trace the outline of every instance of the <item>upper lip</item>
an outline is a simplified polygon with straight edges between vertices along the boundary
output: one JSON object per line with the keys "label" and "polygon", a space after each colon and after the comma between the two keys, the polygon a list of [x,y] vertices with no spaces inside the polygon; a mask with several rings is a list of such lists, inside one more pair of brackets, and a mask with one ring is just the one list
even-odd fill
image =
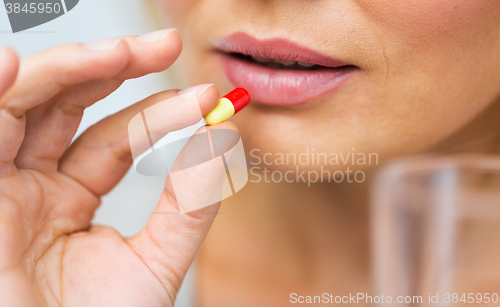
{"label": "upper lip", "polygon": [[217,50],[228,53],[238,53],[250,56],[266,58],[277,60],[294,61],[313,64],[332,68],[349,65],[342,61],[323,54],[319,52],[286,39],[280,38],[259,39],[242,32],[237,32],[215,42],[214,46]]}

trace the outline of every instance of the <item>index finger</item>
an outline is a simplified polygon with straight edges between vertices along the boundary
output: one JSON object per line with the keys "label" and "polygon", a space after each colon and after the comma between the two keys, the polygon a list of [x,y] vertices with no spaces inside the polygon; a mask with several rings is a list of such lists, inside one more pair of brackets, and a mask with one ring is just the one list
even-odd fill
{"label": "index finger", "polygon": [[12,86],[16,78],[17,73],[19,64],[19,61],[17,56],[13,50],[7,47],[3,47],[0,51],[0,68],[1,66],[0,74],[0,98],[8,88]]}
{"label": "index finger", "polygon": [[[146,150],[150,148],[149,137],[145,130],[141,113],[153,106],[178,96],[178,92],[173,90],[154,95],[99,122],[86,131],[72,144],[59,163],[59,170],[81,183],[94,193],[98,195],[104,195],[112,189],[126,173],[132,162],[131,147],[138,146],[129,144],[129,124],[134,117],[138,121],[137,132],[131,131],[133,142]],[[187,126],[200,120],[203,114],[208,113],[217,103],[219,94],[215,85],[209,84],[192,88],[189,90],[195,93],[199,104],[198,110],[188,108],[180,113],[170,112],[174,109],[166,108],[162,110],[155,108],[148,111],[148,132],[153,134],[153,139],[159,139],[162,135],[179,127]],[[174,108],[182,110],[182,104]],[[186,92],[180,91],[181,95]]]}
{"label": "index finger", "polygon": [[[0,137],[0,175],[9,174],[15,170],[14,163],[7,163],[8,161],[12,161],[15,154],[4,149],[10,144],[19,145],[19,142],[16,143],[16,139],[15,135],[22,132],[22,127],[14,125],[17,121],[17,119],[12,117],[9,113],[0,106],[0,131],[8,131],[8,133],[3,133]],[[0,51],[0,97],[14,84],[18,71],[19,61],[17,56],[13,50],[4,47]]]}
{"label": "index finger", "polygon": [[134,159],[147,151],[155,150],[154,145],[169,132],[175,131],[195,124],[201,120],[203,116],[200,104],[198,100],[211,85],[202,85],[194,89],[189,89],[186,91],[180,91],[177,95],[153,105],[135,115],[129,123],[128,128],[131,152]]}

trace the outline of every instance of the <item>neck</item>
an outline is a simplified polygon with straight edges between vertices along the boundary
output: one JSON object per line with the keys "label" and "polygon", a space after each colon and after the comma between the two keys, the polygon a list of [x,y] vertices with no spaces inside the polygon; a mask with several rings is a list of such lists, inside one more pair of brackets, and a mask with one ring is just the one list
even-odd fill
{"label": "neck", "polygon": [[[365,183],[324,183],[311,185],[295,183],[249,183],[239,192],[223,202],[220,212],[199,254],[199,285],[203,285],[201,296],[217,300],[218,286],[222,285],[225,290],[231,292],[239,299],[250,293],[262,293],[267,289],[280,296],[279,301],[292,292],[303,291],[312,295],[334,290],[339,294],[355,291],[369,291],[369,257],[368,188],[374,172],[367,171]],[[459,131],[426,152],[466,152],[499,153],[500,133],[500,100]],[[255,289],[256,284],[262,288]]]}
{"label": "neck", "polygon": [[428,150],[428,152],[450,153],[467,152],[490,154],[500,154],[500,97],[478,116],[459,130],[440,143]]}
{"label": "neck", "polygon": [[347,280],[352,280],[360,289],[360,284],[366,284],[368,276],[368,236],[367,183],[327,183],[310,185],[294,183],[261,183],[248,183],[246,187],[223,203],[220,214],[215,221],[200,256],[200,262],[215,260],[230,271],[244,271],[247,278],[255,273],[270,272],[269,279],[277,278],[282,285],[284,279],[290,283],[290,288],[304,288],[305,283],[310,291],[319,290],[346,289]]}

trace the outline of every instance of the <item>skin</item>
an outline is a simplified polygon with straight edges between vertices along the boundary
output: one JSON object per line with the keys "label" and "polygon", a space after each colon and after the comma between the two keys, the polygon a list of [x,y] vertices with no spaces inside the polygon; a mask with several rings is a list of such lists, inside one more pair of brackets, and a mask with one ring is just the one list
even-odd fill
{"label": "skin", "polygon": [[[258,38],[283,37],[359,67],[361,71],[339,90],[301,107],[274,107],[255,103],[242,116],[234,118],[248,147],[261,149],[262,153],[301,153],[308,147],[320,152],[349,153],[354,147],[356,152],[377,153],[381,159],[422,151],[438,144],[472,120],[496,101],[499,95],[500,65],[500,6],[497,1],[483,0],[473,3],[466,0],[414,1],[410,4],[399,5],[392,1],[316,1],[305,6],[300,0],[284,3],[277,1],[263,2],[247,1],[165,1],[158,0],[172,26],[178,28],[184,40],[185,50],[181,56],[182,71],[188,84],[208,82],[217,84],[222,92],[229,91],[232,87],[226,78],[212,45],[214,41],[237,31],[243,31]],[[290,14],[299,10],[301,14]]]}
{"label": "skin", "polygon": [[[25,58],[19,70],[18,58],[6,48],[0,54],[0,199],[0,297],[7,306],[171,306],[183,277],[208,231],[218,205],[187,215],[153,215],[144,230],[130,238],[122,238],[114,229],[90,225],[91,218],[103,195],[115,187],[132,163],[126,125],[141,110],[175,95],[177,91],[167,91],[153,96],[97,124],[68,148],[84,109],[118,88],[124,80],[163,70],[170,66],[181,51],[180,37],[176,34],[160,42],[146,44],[127,36],[111,50],[90,52],[78,44],[60,46]],[[159,5],[184,39],[182,74],[188,84],[215,83],[222,93],[232,88],[225,78],[211,45],[214,40],[236,31],[245,31],[257,37],[286,37],[357,66],[360,72],[338,91],[298,108],[270,107],[256,102],[233,121],[238,127],[248,150],[259,148],[262,153],[299,153],[312,146],[319,152],[376,152],[382,162],[391,157],[424,151],[443,151],[498,129],[500,78],[500,5],[498,1],[415,0],[404,5],[389,0],[367,1],[219,1],[159,1]],[[370,291],[367,194],[371,170],[365,169],[368,180],[361,184],[316,184],[310,187],[304,184],[251,184],[227,201],[201,251],[198,272],[198,301],[200,306],[285,306],[291,292],[310,294],[330,292],[340,295]],[[179,210],[168,179],[158,204],[158,212]],[[205,114],[217,103],[218,92],[213,87],[199,101]],[[495,152],[491,142],[467,150]],[[199,179],[208,179],[193,173],[193,186],[199,186]],[[236,129],[228,122],[223,128]]]}
{"label": "skin", "polygon": [[[360,67],[359,72],[338,90],[298,107],[269,106],[255,101],[243,112],[230,120],[238,126],[247,151],[259,149],[254,155],[300,153],[312,148],[317,152],[336,153],[377,153],[380,165],[391,158],[417,153],[462,152],[499,153],[498,134],[500,123],[500,4],[496,1],[415,0],[405,3],[387,0],[299,1],[156,0],[170,25],[176,27],[184,38],[185,51],[181,56],[182,74],[186,84],[213,82],[225,93],[233,87],[227,79],[212,44],[217,40],[240,30],[261,39],[281,37]],[[331,171],[351,169],[365,171],[367,180],[361,184],[317,184],[312,187],[299,183],[250,183],[240,192],[223,203],[222,210],[203,246],[198,259],[197,280],[199,306],[285,306],[291,292],[313,295],[327,292],[339,295],[370,291],[368,212],[368,187],[373,178],[373,166],[348,165],[325,167]],[[497,282],[478,282],[486,269],[476,272],[461,289],[467,291],[499,288]],[[295,166],[274,165],[265,165],[269,171],[295,171]],[[318,170],[316,165],[299,165],[299,170]],[[480,240],[487,233],[483,229],[469,239]]]}

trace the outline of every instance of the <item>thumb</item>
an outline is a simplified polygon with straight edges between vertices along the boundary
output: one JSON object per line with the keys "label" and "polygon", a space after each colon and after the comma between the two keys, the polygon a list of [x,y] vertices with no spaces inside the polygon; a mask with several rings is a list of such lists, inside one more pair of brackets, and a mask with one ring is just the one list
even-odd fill
{"label": "thumb", "polygon": [[188,142],[175,161],[166,180],[165,188],[156,207],[145,228],[136,235],[129,239],[129,243],[158,278],[168,292],[170,298],[174,298],[185,276],[219,209],[220,201],[234,192],[234,188],[230,181],[227,163],[232,157],[244,155],[239,134],[233,124],[228,122],[212,127],[202,127]]}

